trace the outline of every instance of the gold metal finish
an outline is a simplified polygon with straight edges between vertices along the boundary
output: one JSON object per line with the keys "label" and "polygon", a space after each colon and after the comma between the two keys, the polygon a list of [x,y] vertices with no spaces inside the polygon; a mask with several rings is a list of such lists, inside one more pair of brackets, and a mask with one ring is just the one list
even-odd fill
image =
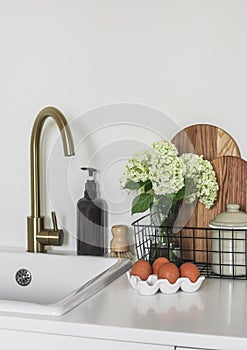
{"label": "gold metal finish", "polygon": [[48,117],[51,117],[57,124],[61,134],[65,156],[70,156],[74,155],[74,147],[72,135],[67,121],[64,115],[59,110],[54,107],[47,107],[40,111],[34,123],[31,136],[30,149],[31,192],[31,215],[27,219],[27,252],[45,252],[44,245],[62,245],[64,236],[63,231],[58,229],[55,213],[52,212],[53,229],[45,229],[44,224],[44,217],[40,215],[40,143],[41,133],[45,122]]}

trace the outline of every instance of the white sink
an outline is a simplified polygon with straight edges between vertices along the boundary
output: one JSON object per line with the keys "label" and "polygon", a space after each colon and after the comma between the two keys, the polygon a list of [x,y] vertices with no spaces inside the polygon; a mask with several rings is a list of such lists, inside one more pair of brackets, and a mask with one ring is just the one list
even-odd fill
{"label": "white sink", "polygon": [[[125,272],[133,265],[129,259],[119,259],[103,257],[81,256],[62,255],[8,252],[0,252],[0,311],[29,313],[43,315],[61,315],[70,310],[101,289]],[[16,274],[20,270],[18,283],[18,278]],[[28,273],[29,271],[31,275],[31,281]],[[28,285],[20,285],[19,283],[23,283]],[[28,271],[25,276],[26,269]]]}

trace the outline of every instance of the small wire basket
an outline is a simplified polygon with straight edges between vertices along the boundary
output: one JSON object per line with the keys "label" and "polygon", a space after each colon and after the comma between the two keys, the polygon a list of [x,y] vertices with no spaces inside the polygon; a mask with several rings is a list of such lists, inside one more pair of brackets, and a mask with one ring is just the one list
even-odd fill
{"label": "small wire basket", "polygon": [[167,257],[170,261],[175,263],[178,266],[185,262],[191,262],[197,265],[201,275],[212,278],[247,279],[247,231],[243,228],[236,229],[226,228],[185,227],[178,227],[158,226],[153,224],[149,214],[133,222],[132,225],[134,229],[136,254],[138,259],[143,259],[152,263],[157,258],[161,256]]}

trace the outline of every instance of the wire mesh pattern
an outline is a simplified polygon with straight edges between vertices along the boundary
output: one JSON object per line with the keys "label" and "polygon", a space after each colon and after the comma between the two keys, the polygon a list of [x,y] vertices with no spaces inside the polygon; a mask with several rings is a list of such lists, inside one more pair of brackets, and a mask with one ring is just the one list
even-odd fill
{"label": "wire mesh pattern", "polygon": [[150,215],[148,214],[132,223],[134,229],[136,253],[138,259],[143,259],[152,262],[157,258],[161,256],[165,256],[172,262],[179,266],[183,263],[189,261],[197,265],[201,275],[212,278],[247,279],[247,258],[246,254],[247,248],[247,229],[243,228],[236,229],[228,228],[183,227],[178,227],[158,226],[150,223]]}

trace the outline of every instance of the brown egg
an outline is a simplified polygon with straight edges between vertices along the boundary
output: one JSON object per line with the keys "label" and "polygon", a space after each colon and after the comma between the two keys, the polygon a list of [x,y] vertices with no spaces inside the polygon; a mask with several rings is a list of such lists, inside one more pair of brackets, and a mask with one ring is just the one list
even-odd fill
{"label": "brown egg", "polygon": [[180,272],[178,267],[173,263],[166,263],[162,265],[161,265],[158,272],[158,278],[161,279],[167,279],[171,284],[175,283],[180,276]]}
{"label": "brown egg", "polygon": [[153,263],[152,266],[153,274],[158,274],[159,269],[162,264],[168,263],[170,262],[167,258],[163,257],[161,257],[157,258]]}
{"label": "brown egg", "polygon": [[180,271],[181,277],[188,277],[192,283],[196,282],[198,278],[200,275],[200,273],[197,266],[194,264],[190,262],[186,262],[180,266]]}
{"label": "brown egg", "polygon": [[137,260],[132,267],[131,272],[130,270],[130,275],[138,276],[142,279],[140,280],[146,280],[152,273],[152,268],[149,262],[144,260]]}

